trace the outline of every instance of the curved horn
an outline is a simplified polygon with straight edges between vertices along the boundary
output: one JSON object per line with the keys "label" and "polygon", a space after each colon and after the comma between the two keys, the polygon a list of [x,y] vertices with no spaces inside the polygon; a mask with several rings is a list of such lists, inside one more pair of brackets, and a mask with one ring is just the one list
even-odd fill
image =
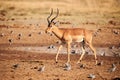
{"label": "curved horn", "polygon": [[50,18],[51,17],[53,13],[53,9],[51,9],[51,13],[50,14],[47,18],[48,23],[50,23],[49,17]]}
{"label": "curved horn", "polygon": [[57,15],[50,21],[53,22],[53,20],[54,20],[58,17],[59,11],[58,7],[57,10]]}

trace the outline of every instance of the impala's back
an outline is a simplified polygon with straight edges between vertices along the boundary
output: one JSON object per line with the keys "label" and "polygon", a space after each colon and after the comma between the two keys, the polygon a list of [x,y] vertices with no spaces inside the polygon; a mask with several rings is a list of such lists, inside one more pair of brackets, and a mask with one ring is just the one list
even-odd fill
{"label": "impala's back", "polygon": [[82,42],[85,37],[86,36],[88,35],[84,35],[89,32],[89,35],[93,35],[91,33],[91,31],[83,29],[84,28],[70,28],[64,29],[66,28],[60,28],[61,32],[62,30],[64,34],[63,33],[63,38],[66,40],[70,40],[76,42]]}

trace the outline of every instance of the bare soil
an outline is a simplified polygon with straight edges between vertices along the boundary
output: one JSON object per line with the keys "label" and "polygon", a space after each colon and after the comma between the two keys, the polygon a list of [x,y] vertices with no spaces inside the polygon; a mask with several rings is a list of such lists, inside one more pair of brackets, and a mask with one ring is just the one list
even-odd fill
{"label": "bare soil", "polygon": [[[107,1],[100,1],[96,2],[96,1],[91,2],[87,0],[83,2],[82,2],[78,0],[65,0],[61,1],[61,0],[56,1],[52,0],[46,1],[48,0],[40,0],[42,1],[36,0],[30,0],[32,1],[26,0],[19,1],[13,0],[1,0],[0,3],[0,58],[0,80],[91,80],[93,79],[89,78],[89,74],[91,74],[95,75],[95,79],[93,80],[119,80],[120,78],[120,9],[118,4],[120,3],[119,1],[117,2],[112,0],[105,2]],[[94,57],[93,55],[87,55],[87,53],[80,64],[76,64],[80,56],[80,54],[71,54],[71,70],[67,71],[63,69],[67,60],[67,54],[60,53],[59,58],[59,62],[55,64],[55,59],[56,48],[57,48],[59,44],[57,44],[58,39],[53,35],[49,35],[44,32],[47,27],[46,17],[49,15],[50,8],[59,8],[60,10],[60,14],[57,20],[55,21],[59,20],[60,24],[58,24],[59,29],[60,28],[84,28],[93,31],[93,44],[99,53],[97,54],[98,58],[98,62],[104,62],[102,63],[104,64],[95,66],[95,62]],[[49,45],[54,45],[55,49],[51,49],[55,52],[51,53],[49,49],[47,52],[43,50],[33,49],[33,48],[46,46],[46,50]],[[116,67],[115,71],[110,72],[111,67],[112,69],[112,65],[113,63]],[[41,73],[39,70],[41,66],[45,66],[45,70]],[[109,54],[113,56],[107,56],[99,55],[103,53],[104,53],[109,55]],[[80,67],[81,63],[86,66],[82,68],[80,68]],[[91,3],[95,3],[92,6]],[[103,49],[99,51],[99,48]],[[114,6],[111,4],[115,4]],[[107,48],[107,52],[105,51]],[[90,53],[88,50],[88,54]],[[98,4],[99,2],[99,5],[95,5]],[[111,10],[108,9],[111,8]],[[22,47],[22,49],[19,48]],[[103,5],[102,7],[100,6]]]}
{"label": "bare soil", "polygon": [[[64,70],[64,67],[67,59],[67,55],[63,54],[60,54],[59,58],[59,62],[57,63],[56,64],[54,60],[55,58],[55,54],[37,53],[24,52],[16,51],[0,51],[1,52],[0,57],[0,72],[1,72],[0,76],[1,80],[22,80],[43,80],[90,80],[92,79],[88,78],[89,74],[93,74],[96,76],[95,80],[111,80],[115,78],[119,78],[120,76],[120,58],[118,57],[105,57],[107,56],[102,57],[98,56],[99,61],[103,61],[103,64],[100,66],[95,66],[94,56],[86,55],[83,60],[81,64],[84,64],[85,66],[84,68],[80,68],[80,64],[76,64],[77,60],[78,60],[80,55],[77,54],[71,55],[71,63],[72,69],[68,71]],[[117,68],[116,69],[114,72],[109,72],[109,68],[110,70],[112,66],[112,64],[115,64]],[[44,66],[43,65],[45,66],[45,70],[42,72],[38,71],[40,67]],[[14,65],[19,65],[16,67],[14,67]]]}

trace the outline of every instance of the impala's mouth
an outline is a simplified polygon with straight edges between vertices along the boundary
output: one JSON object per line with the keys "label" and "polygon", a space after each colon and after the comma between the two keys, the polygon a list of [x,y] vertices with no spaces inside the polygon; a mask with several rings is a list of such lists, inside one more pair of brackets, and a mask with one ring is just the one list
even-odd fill
{"label": "impala's mouth", "polygon": [[47,34],[50,34],[50,32],[46,31]]}
{"label": "impala's mouth", "polygon": [[46,29],[45,33],[48,33]]}
{"label": "impala's mouth", "polygon": [[48,28],[47,30],[46,28],[45,33],[49,33]]}
{"label": "impala's mouth", "polygon": [[46,33],[50,36],[54,35],[50,32]]}
{"label": "impala's mouth", "polygon": [[47,32],[45,33],[51,36],[52,34],[52,33],[48,31],[44,31]]}

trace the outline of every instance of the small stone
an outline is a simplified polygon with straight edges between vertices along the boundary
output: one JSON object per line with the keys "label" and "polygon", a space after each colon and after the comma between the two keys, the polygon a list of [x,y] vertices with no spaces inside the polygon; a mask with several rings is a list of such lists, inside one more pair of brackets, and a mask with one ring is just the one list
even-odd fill
{"label": "small stone", "polygon": [[39,35],[43,33],[41,32],[38,33]]}
{"label": "small stone", "polygon": [[110,67],[109,72],[114,72],[116,69],[116,67],[112,68],[111,69]]}
{"label": "small stone", "polygon": [[68,71],[71,70],[71,65],[67,63],[66,62],[64,69],[64,70]]}
{"label": "small stone", "polygon": [[74,54],[76,53],[76,50],[72,50],[71,53]]}
{"label": "small stone", "polygon": [[116,67],[116,65],[114,64],[112,64],[112,67]]}
{"label": "small stone", "polygon": [[22,37],[18,37],[19,41],[21,38]]}
{"label": "small stone", "polygon": [[10,31],[11,35],[13,32],[14,31]]}
{"label": "small stone", "polygon": [[103,50],[100,54],[101,56],[105,56],[105,52]]}
{"label": "small stone", "polygon": [[17,35],[20,37],[23,35],[21,33]]}
{"label": "small stone", "polygon": [[33,35],[31,34],[27,35],[30,37]]}
{"label": "small stone", "polygon": [[58,78],[56,79],[52,79],[55,80],[61,80]]}
{"label": "small stone", "polygon": [[36,26],[39,26],[39,24],[36,24]]}
{"label": "small stone", "polygon": [[89,74],[88,78],[95,79],[95,75],[93,74]]}
{"label": "small stone", "polygon": [[11,78],[16,78],[13,76],[11,76]]}
{"label": "small stone", "polygon": [[115,49],[115,46],[110,46],[109,49]]}
{"label": "small stone", "polygon": [[39,68],[38,71],[43,72],[45,70],[45,66],[43,66]]}
{"label": "small stone", "polygon": [[117,78],[111,79],[114,80],[120,80],[120,77],[115,77]]}
{"label": "small stone", "polygon": [[88,55],[90,53],[87,51],[84,53]]}
{"label": "small stone", "polygon": [[116,30],[113,30],[113,33],[117,35],[120,33]]}
{"label": "small stone", "polygon": [[47,48],[50,49],[55,49],[55,46],[53,45],[51,45]]}
{"label": "small stone", "polygon": [[53,34],[50,34],[50,36],[53,36]]}
{"label": "small stone", "polygon": [[27,79],[30,80],[34,80],[31,78]]}
{"label": "small stone", "polygon": [[59,44],[63,43],[59,40],[55,43]]}
{"label": "small stone", "polygon": [[4,35],[4,33],[2,33],[1,32],[0,37],[3,37]]}
{"label": "small stone", "polygon": [[97,32],[101,32],[102,30],[100,27],[97,31]]}
{"label": "small stone", "polygon": [[112,20],[108,21],[109,24],[116,25],[116,22]]}
{"label": "small stone", "polygon": [[85,68],[85,65],[84,64],[80,64],[80,68]]}
{"label": "small stone", "polygon": [[35,68],[34,66],[34,69],[38,69],[37,65]]}
{"label": "small stone", "polygon": [[27,20],[27,18],[24,18],[24,20]]}
{"label": "small stone", "polygon": [[11,39],[9,39],[9,41],[11,44],[13,40]]}
{"label": "small stone", "polygon": [[120,54],[116,52],[112,52],[114,57],[120,57]]}
{"label": "small stone", "polygon": [[11,67],[14,69],[16,69],[17,68],[19,64],[15,64]]}
{"label": "small stone", "polygon": [[14,19],[16,18],[11,18],[12,21],[16,20]]}
{"label": "small stone", "polygon": [[103,61],[102,61],[97,64],[99,66],[103,65]]}
{"label": "small stone", "polygon": [[107,71],[112,72],[114,72],[116,69],[117,68],[115,64],[112,64],[112,67]]}

